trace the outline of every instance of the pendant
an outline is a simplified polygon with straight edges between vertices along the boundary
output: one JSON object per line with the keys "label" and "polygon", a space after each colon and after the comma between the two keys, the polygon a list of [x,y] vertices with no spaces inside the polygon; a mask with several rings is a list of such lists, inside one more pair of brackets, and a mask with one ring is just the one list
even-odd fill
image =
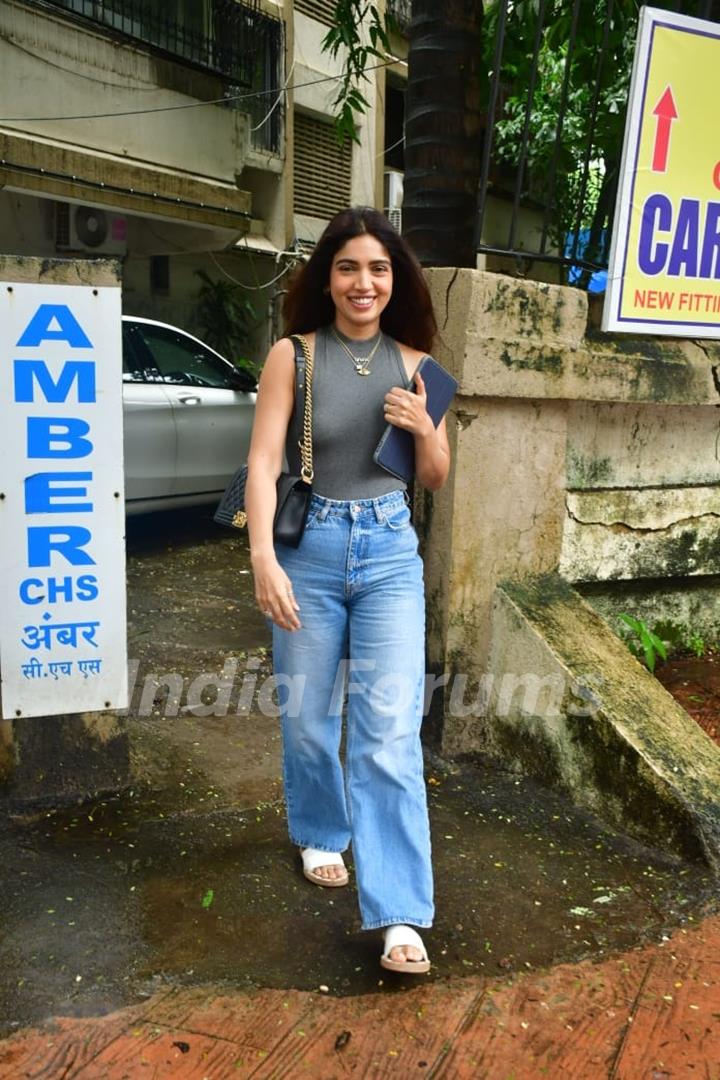
{"label": "pendant", "polygon": [[361,375],[362,376],[369,376],[370,372],[368,369],[364,369],[356,368],[357,374]]}

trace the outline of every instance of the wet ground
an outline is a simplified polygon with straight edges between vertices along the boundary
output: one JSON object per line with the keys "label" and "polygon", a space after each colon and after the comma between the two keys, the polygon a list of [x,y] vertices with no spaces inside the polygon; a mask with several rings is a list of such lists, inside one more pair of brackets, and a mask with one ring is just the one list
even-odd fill
{"label": "wet ground", "polygon": [[[129,523],[130,655],[139,665],[129,724],[134,768],[133,786],[121,797],[0,825],[0,868],[3,912],[0,927],[0,1036],[49,1015],[96,1015],[139,1000],[170,984],[318,989],[337,995],[388,990],[377,969],[380,933],[360,933],[354,888],[321,890],[303,879],[296,853],[287,840],[280,782],[280,745],[277,719],[263,714],[240,674],[249,671],[260,688],[268,672],[268,633],[254,605],[245,541],[217,531],[205,514],[167,515]],[[615,834],[528,781],[466,765],[450,766],[428,753],[427,768],[436,879],[437,921],[425,937],[433,958],[432,979],[527,970],[553,962],[595,957],[648,939],[655,940],[717,908],[717,885],[702,868],[677,863]],[[217,690],[192,680],[219,675],[225,664],[224,715],[192,715],[187,698],[212,710]],[[173,692],[156,687],[152,675],[167,676]]]}

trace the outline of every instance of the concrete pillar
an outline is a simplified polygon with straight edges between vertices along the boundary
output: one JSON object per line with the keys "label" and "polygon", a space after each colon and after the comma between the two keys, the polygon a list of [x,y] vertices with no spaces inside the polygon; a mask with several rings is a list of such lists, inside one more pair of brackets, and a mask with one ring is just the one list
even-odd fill
{"label": "concrete pillar", "polygon": [[[553,369],[553,350],[575,346],[583,337],[586,321],[585,297],[577,291],[519,281],[482,271],[437,269],[428,272],[441,331],[437,357],[456,377],[461,385],[447,421],[454,465],[447,486],[435,496],[427,496],[418,510],[419,527],[425,538],[425,558],[428,605],[428,658],[431,669],[467,676],[466,699],[475,695],[486,666],[490,646],[492,601],[496,583],[506,577],[543,572],[557,566],[562,538],[565,486],[566,404],[563,400],[538,402],[530,393],[518,394],[518,379],[507,360],[514,338],[542,343],[549,352],[532,374]],[[434,696],[431,723],[444,752],[450,754],[476,749],[467,718],[450,715],[439,695]]]}
{"label": "concrete pillar", "polygon": [[[416,515],[424,546],[428,608],[428,661],[433,672],[467,676],[466,700],[470,700],[487,670],[492,640],[492,603],[498,583],[559,572],[571,584],[637,580],[657,575],[684,580],[688,574],[718,574],[718,547],[707,540],[716,527],[717,487],[688,495],[690,484],[716,484],[715,408],[720,400],[715,374],[720,368],[720,343],[651,339],[589,333],[587,296],[580,290],[468,269],[437,268],[427,271],[440,329],[435,355],[459,380],[459,390],[447,422],[454,465],[447,485],[435,495],[426,492],[417,500]],[[430,727],[442,752],[451,755],[482,750],[481,725],[448,709],[449,690],[434,695]]]}
{"label": "concrete pillar", "polygon": [[[0,721],[0,798],[4,797],[17,809],[70,804],[105,793],[120,791],[129,781],[129,746],[124,720],[113,712],[105,712],[4,720]],[[2,255],[0,259],[0,282],[29,282],[91,286],[117,286],[120,280],[120,266],[115,260],[52,260]]]}

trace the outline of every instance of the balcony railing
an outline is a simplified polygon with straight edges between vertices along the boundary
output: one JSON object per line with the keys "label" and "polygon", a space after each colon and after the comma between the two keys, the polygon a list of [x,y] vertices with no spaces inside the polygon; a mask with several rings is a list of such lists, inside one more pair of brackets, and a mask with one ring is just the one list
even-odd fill
{"label": "balcony railing", "polygon": [[[259,11],[253,2],[240,3],[235,0],[97,0],[44,0],[49,4],[168,56],[207,70],[225,80],[227,97],[244,92],[272,90],[279,82],[282,33],[282,22]],[[279,151],[282,114],[280,105],[267,122],[253,136],[253,146]],[[273,101],[273,95],[269,94],[236,103],[256,124],[265,117]]]}

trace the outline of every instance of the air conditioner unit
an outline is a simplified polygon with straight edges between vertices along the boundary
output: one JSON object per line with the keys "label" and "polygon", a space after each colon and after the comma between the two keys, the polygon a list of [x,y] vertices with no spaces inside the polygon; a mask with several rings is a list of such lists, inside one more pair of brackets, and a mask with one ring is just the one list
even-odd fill
{"label": "air conditioner unit", "polygon": [[403,183],[404,173],[392,170],[386,170],[384,176],[384,199],[385,213],[397,231],[401,232],[402,220]]}
{"label": "air conditioner unit", "polygon": [[85,252],[101,255],[125,255],[127,250],[127,222],[126,218],[111,211],[88,206],[76,205],[58,202],[56,206],[55,225],[56,250]]}

